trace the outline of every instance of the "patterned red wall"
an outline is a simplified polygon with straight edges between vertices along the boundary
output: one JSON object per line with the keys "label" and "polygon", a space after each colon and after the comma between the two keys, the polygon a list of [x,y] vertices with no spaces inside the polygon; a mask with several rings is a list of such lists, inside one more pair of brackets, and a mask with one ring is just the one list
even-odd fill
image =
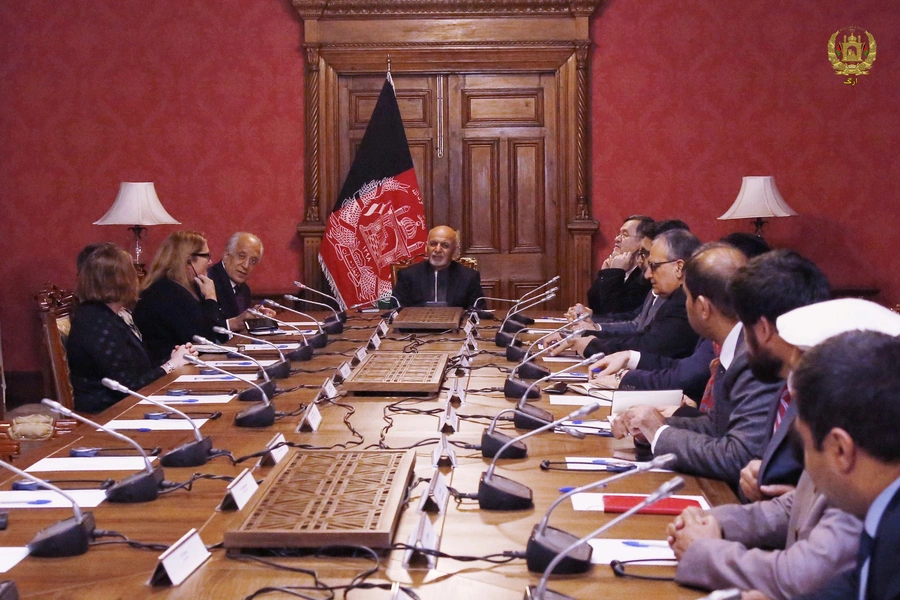
{"label": "patterned red wall", "polygon": [[[127,231],[90,224],[106,212],[122,180],[154,180],[165,207],[186,226],[206,231],[215,253],[232,230],[248,229],[263,236],[267,252],[253,283],[261,291],[285,288],[297,272],[300,249],[294,234],[303,204],[303,94],[302,25],[287,0],[94,0],[82,2],[0,0],[0,257],[0,315],[7,371],[39,369],[38,323],[32,295],[46,281],[72,286],[75,254],[84,244],[105,239],[126,244]],[[622,217],[633,212],[686,219],[704,240],[751,226],[747,223],[716,221],[736,197],[742,175],[773,174],[787,202],[802,215],[769,223],[766,236],[774,245],[794,247],[822,264],[835,283],[880,285],[884,303],[900,302],[899,259],[890,247],[897,210],[893,183],[900,180],[900,115],[895,102],[900,81],[900,4],[894,0],[790,2],[658,2],[609,0],[591,23],[595,48],[592,71],[592,195],[601,230],[595,249],[604,256]],[[843,85],[827,61],[825,45],[832,32],[851,24],[869,28],[878,42],[878,57],[871,74],[854,87]],[[152,228],[147,245],[148,257],[173,227]]]}

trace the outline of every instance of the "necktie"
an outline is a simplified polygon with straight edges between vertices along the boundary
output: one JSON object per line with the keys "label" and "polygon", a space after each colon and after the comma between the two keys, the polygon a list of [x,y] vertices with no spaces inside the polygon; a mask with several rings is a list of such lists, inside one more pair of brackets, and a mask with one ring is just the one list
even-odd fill
{"label": "necktie", "polygon": [[715,342],[713,345],[715,354],[715,358],[711,361],[709,366],[710,370],[710,377],[704,390],[700,405],[700,411],[711,414],[713,403],[713,393],[715,382],[718,372],[721,367],[721,362],[719,357],[721,353],[721,346]]}
{"label": "necktie", "polygon": [[859,598],[868,598],[867,589],[869,575],[870,561],[875,545],[875,539],[864,529],[861,534],[859,547],[857,557],[857,564],[860,569],[860,580],[859,578],[860,589]]}
{"label": "necktie", "polygon": [[787,385],[785,385],[781,394],[775,420],[773,433],[778,430],[784,416],[789,408],[791,401],[791,395]]}
{"label": "necktie", "polygon": [[239,314],[243,313],[248,307],[248,303],[245,294],[241,294],[241,287],[237,285],[233,287],[234,291],[237,309]]}

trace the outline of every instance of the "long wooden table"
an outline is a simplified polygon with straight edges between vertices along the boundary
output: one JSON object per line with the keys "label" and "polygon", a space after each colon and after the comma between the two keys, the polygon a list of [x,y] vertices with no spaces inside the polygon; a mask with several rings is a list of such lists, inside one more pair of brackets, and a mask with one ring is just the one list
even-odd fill
{"label": "long wooden table", "polygon": [[[253,560],[231,558],[221,547],[179,587],[153,587],[147,584],[160,552],[114,544],[93,546],[82,556],[52,559],[28,557],[1,578],[15,580],[22,598],[243,598],[264,587],[312,586],[312,576],[273,568]],[[445,514],[432,517],[440,539],[440,550],[454,556],[480,556],[507,551],[523,551],[533,528],[564,486],[578,486],[604,477],[603,472],[541,471],[541,460],[564,461],[566,456],[605,456],[617,448],[629,448],[632,441],[590,436],[583,440],[548,432],[529,438],[527,459],[500,459],[496,473],[530,486],[534,493],[534,510],[497,512],[479,510],[476,500],[450,501]],[[191,491],[179,490],[142,504],[102,504],[92,511],[99,529],[120,532],[135,541],[171,544],[192,528],[197,528],[206,545],[218,545],[235,515],[216,511],[228,483],[216,480],[197,480]],[[391,581],[412,587],[420,598],[522,598],[526,584],[536,584],[541,577],[528,572],[523,558],[502,565],[438,558],[435,567],[402,568],[403,550],[382,553],[377,571],[367,581],[390,587]],[[197,411],[222,410],[222,418],[207,422],[201,431],[212,437],[214,448],[230,450],[236,457],[258,452],[280,431],[289,441],[326,447],[355,440],[343,421],[346,411],[339,406],[322,404],[323,422],[318,432],[296,433],[300,416],[287,417],[264,429],[236,429],[233,415],[249,405],[235,400],[225,405],[198,405]],[[670,583],[617,578],[607,565],[598,565],[586,574],[552,578],[550,588],[577,598],[697,598],[700,593]],[[310,569],[329,586],[346,585],[375,562],[365,557],[309,555],[268,559],[286,567]],[[348,321],[348,330],[337,336],[309,362],[294,362],[294,369],[335,368],[370,337],[379,316],[354,314]],[[0,546],[24,546],[43,528],[72,515],[69,509],[12,509],[7,530],[0,533]],[[366,439],[356,448],[377,447],[384,424],[384,409],[399,398],[346,397],[337,404],[356,408],[349,422]],[[67,456],[71,446],[121,446],[117,440],[81,425],[71,434],[45,442],[15,461],[21,469],[46,456]],[[383,441],[387,448],[401,448],[439,437],[437,416],[397,414]],[[475,492],[489,461],[478,451],[457,449],[458,468],[441,467],[449,485],[462,492]],[[597,512],[575,512],[567,501],[553,513],[550,525],[583,536],[615,516]],[[193,472],[234,476],[251,466],[257,478],[264,478],[273,467],[254,467],[256,460],[235,466],[222,457],[196,468],[165,468],[167,481],[186,481]],[[612,538],[662,539],[670,517],[637,515],[605,534]],[[501,386],[506,374],[488,364],[511,367],[504,357],[485,353],[475,358],[474,368],[464,380],[471,391]],[[468,393],[460,415],[494,415],[514,404],[499,392]],[[736,500],[724,483],[686,476],[685,494],[703,495],[713,505]],[[672,475],[660,473],[642,473],[610,486],[609,492],[649,493]],[[165,452],[192,437],[190,432],[125,432],[144,447],[161,446]],[[424,483],[413,490],[412,499],[401,517],[394,541],[404,543],[421,518],[417,508]],[[95,418],[101,424],[113,418],[139,418],[151,408],[130,397]],[[419,350],[458,351],[463,332],[417,335],[426,342]],[[314,399],[317,389],[304,388],[277,396],[274,402],[279,411],[289,412]],[[487,421],[465,419],[451,439],[478,445]],[[331,371],[298,374],[277,382],[280,390],[303,384],[319,386]],[[41,473],[45,479],[124,478],[128,472],[103,473]],[[417,448],[416,477],[431,478],[431,444]],[[406,335],[391,330],[383,343],[382,350],[408,350]],[[197,371],[187,366],[142,390],[145,395],[165,389],[179,374]],[[488,321],[481,328],[480,350],[499,353]],[[352,598],[390,598],[391,592],[380,588],[353,590]],[[549,405],[546,395],[535,403],[561,417],[573,407]],[[441,399],[404,404],[418,409],[443,406]],[[17,476],[9,475],[0,484],[0,489],[9,489]],[[262,597],[283,598],[289,595],[275,591]],[[320,592],[302,592],[315,598],[327,597]],[[671,575],[674,569],[660,567],[655,571]],[[508,422],[500,430],[516,435]]]}

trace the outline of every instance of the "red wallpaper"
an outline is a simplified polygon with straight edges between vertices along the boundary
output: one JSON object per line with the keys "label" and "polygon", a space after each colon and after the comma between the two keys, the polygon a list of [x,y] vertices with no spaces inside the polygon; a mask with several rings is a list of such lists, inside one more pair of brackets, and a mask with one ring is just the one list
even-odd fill
{"label": "red wallpaper", "polygon": [[[91,225],[110,207],[121,180],[153,180],[168,211],[187,227],[205,230],[216,253],[232,231],[245,228],[262,236],[267,253],[254,277],[254,288],[265,290],[285,288],[297,272],[300,249],[294,234],[303,204],[303,27],[287,0],[95,0],[80,2],[0,0],[0,260],[0,315],[7,371],[39,369],[38,321],[31,295],[46,281],[72,286],[75,254],[85,244],[106,239],[126,245],[129,234],[122,228]],[[601,230],[595,249],[604,256],[621,218],[633,212],[685,219],[704,240],[749,227],[749,223],[716,221],[736,197],[742,175],[774,175],[786,200],[801,216],[771,222],[766,237],[775,245],[793,247],[819,262],[837,284],[880,285],[883,303],[900,303],[899,258],[892,250],[894,219],[898,217],[893,182],[900,181],[897,93],[900,80],[900,4],[894,0],[790,2],[658,2],[609,0],[591,23],[595,49],[592,70],[592,195]],[[827,61],[825,46],[831,33],[850,24],[865,27],[875,36],[879,51],[872,73],[855,87],[843,85]],[[152,228],[146,246],[149,258],[172,226]]]}

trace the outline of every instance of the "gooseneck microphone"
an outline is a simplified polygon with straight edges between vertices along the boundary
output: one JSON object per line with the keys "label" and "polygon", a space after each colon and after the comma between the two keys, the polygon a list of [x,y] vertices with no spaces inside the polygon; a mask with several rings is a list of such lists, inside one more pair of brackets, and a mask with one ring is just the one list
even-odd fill
{"label": "gooseneck microphone", "polygon": [[161,467],[154,468],[142,447],[132,439],[114,430],[101,425],[82,416],[54,401],[46,398],[42,400],[42,404],[61,414],[96,428],[134,447],[143,459],[145,466],[145,470],[130,475],[105,490],[106,499],[111,502],[130,503],[151,501],[157,498],[160,485],[164,479],[164,473]]}
{"label": "gooseneck microphone", "polygon": [[[246,359],[256,365],[264,378],[264,383],[260,386],[248,380],[239,378],[253,386],[244,390],[238,394],[238,399],[242,401],[260,401],[261,399],[257,394],[257,390],[264,391],[263,396],[273,397],[276,392],[276,383],[270,379],[269,374],[256,359],[236,351],[236,349],[217,344],[199,335],[195,335],[193,339],[195,343],[211,345]],[[203,363],[205,367],[234,377],[235,373],[211,365],[207,363]],[[187,361],[198,365],[197,359]]]}
{"label": "gooseneck microphone", "polygon": [[290,294],[284,294],[284,299],[292,302],[309,304],[322,307],[332,312],[334,317],[325,318],[325,323],[323,327],[324,331],[330,334],[341,334],[344,330],[343,322],[340,319],[337,312],[330,306],[326,304],[310,300],[300,298]]}
{"label": "gooseneck microphone", "polygon": [[556,297],[557,288],[552,288],[541,295],[531,299],[526,303],[522,304],[518,304],[509,311],[503,321],[495,336],[495,344],[499,347],[506,347],[511,341],[513,333],[527,326],[515,320],[509,321],[512,316]]}
{"label": "gooseneck microphone", "polygon": [[566,323],[560,327],[543,335],[532,342],[526,350],[518,347],[516,338],[520,333],[529,331],[527,328],[516,332],[506,350],[506,360],[519,361],[528,356],[536,346],[554,334],[559,333],[573,327],[573,326],[589,317],[589,313],[585,313],[574,320]]}
{"label": "gooseneck microphone", "polygon": [[314,348],[324,348],[328,342],[327,334],[318,320],[310,315],[278,303],[270,299],[265,299],[262,304],[268,307],[281,309],[301,316],[315,323],[319,330],[318,334],[311,336],[307,339],[308,343]]}
{"label": "gooseneck microphone", "polygon": [[[264,388],[252,381],[242,380],[252,386],[250,389],[257,391],[262,402],[241,411],[235,415],[234,424],[239,427],[267,427],[273,424],[276,415],[274,406],[271,403]],[[214,370],[227,375],[233,375],[227,371],[209,364],[191,355],[185,355],[184,359],[195,365]]]}
{"label": "gooseneck microphone", "polygon": [[[514,438],[502,432],[495,430],[501,416],[507,413],[514,412],[516,408],[509,408],[501,411],[493,418],[489,426],[484,430],[481,440],[481,449],[483,458],[494,458],[501,449]],[[516,440],[503,451],[506,458],[523,458],[527,456],[527,447],[523,442]],[[561,431],[573,437],[580,439],[586,438],[585,434],[573,428],[563,427]]]}
{"label": "gooseneck microphone", "polygon": [[275,385],[270,378],[286,378],[289,374],[289,367],[286,375],[278,363],[265,367],[255,358],[240,352],[234,347],[225,346],[211,341],[199,335],[193,335],[193,341],[198,344],[211,345],[225,351],[230,354],[235,355],[253,363],[258,369],[262,375],[266,385],[271,385],[271,391],[267,392],[271,395],[274,395]]}
{"label": "gooseneck microphone", "polygon": [[[550,506],[539,523],[534,527],[526,548],[526,560],[529,571],[542,573],[551,561],[579,538],[558,528],[548,527],[550,515],[558,506],[573,495],[598,488],[606,487],[611,483],[633,475],[655,469],[666,468],[676,461],[676,455],[669,453],[656,457],[649,462],[636,465],[633,469],[575,488],[557,498]],[[566,554],[553,571],[560,574],[573,574],[587,572],[591,567],[591,559],[592,549],[589,544],[582,544]]]}
{"label": "gooseneck microphone", "polygon": [[177,409],[143,395],[121,384],[117,381],[109,378],[104,378],[100,381],[104,386],[115,391],[136,396],[152,404],[177,415],[186,420],[193,429],[195,440],[183,444],[160,456],[160,464],[165,467],[191,467],[204,465],[208,462],[212,448],[212,441],[210,436],[203,437],[196,424],[188,415]]}
{"label": "gooseneck microphone", "polygon": [[[504,395],[509,398],[519,398],[526,389],[530,392],[534,387],[515,377],[519,373],[523,379],[543,379],[552,375],[552,373],[548,368],[536,365],[534,361],[538,358],[548,353],[561,344],[571,341],[579,333],[575,332],[547,346],[547,347],[530,356],[514,367],[510,374],[504,383]],[[540,394],[538,390],[534,390],[530,397],[537,398]]]}
{"label": "gooseneck microphone", "polygon": [[303,361],[310,360],[313,355],[313,351],[304,339],[297,349],[288,352],[287,357],[277,345],[267,340],[245,334],[233,332],[217,326],[212,329],[217,333],[225,335],[225,334],[244,339],[250,340],[255,343],[272,347],[277,353],[279,357],[279,363],[268,368],[275,378],[285,378],[289,376],[291,368],[289,360]]}
{"label": "gooseneck microphone", "polygon": [[523,393],[515,408],[514,419],[514,424],[517,429],[532,429],[542,426],[553,419],[552,413],[536,406],[526,403],[532,391],[537,390],[537,386],[541,383],[548,380],[553,377],[570,371],[586,365],[603,357],[604,353],[596,353],[590,357],[567,367],[555,373],[553,373],[532,383]]}
{"label": "gooseneck microphone", "polygon": [[533,507],[532,492],[530,488],[522,484],[501,476],[494,475],[497,461],[507,449],[516,443],[569,420],[578,419],[599,409],[599,403],[594,403],[582,407],[565,416],[542,427],[528,432],[510,440],[497,451],[489,467],[483,474],[479,483],[478,496],[479,508],[486,510],[525,510]]}
{"label": "gooseneck microphone", "polygon": [[[334,301],[335,305],[339,307],[343,307],[343,303],[341,302],[335,297],[310,287],[298,281],[293,281],[294,285],[300,289],[298,290],[305,290]],[[340,312],[336,312],[335,317],[343,323],[346,323],[347,319],[346,311],[342,309]],[[332,318],[327,318],[326,321],[330,320]]]}
{"label": "gooseneck microphone", "polygon": [[0,465],[10,471],[60,495],[72,504],[74,516],[54,524],[38,532],[35,536],[27,545],[30,556],[51,558],[75,556],[87,553],[95,528],[95,520],[92,513],[83,513],[79,506],[71,496],[56,486],[16,467],[0,459]]}
{"label": "gooseneck microphone", "polygon": [[527,587],[526,596],[535,600],[545,600],[556,599],[575,600],[571,597],[547,590],[547,585],[551,574],[568,553],[601,534],[642,509],[670,496],[685,486],[685,480],[678,475],[664,483],[642,501],[622,514],[566,547],[551,561],[545,570],[537,588]]}

